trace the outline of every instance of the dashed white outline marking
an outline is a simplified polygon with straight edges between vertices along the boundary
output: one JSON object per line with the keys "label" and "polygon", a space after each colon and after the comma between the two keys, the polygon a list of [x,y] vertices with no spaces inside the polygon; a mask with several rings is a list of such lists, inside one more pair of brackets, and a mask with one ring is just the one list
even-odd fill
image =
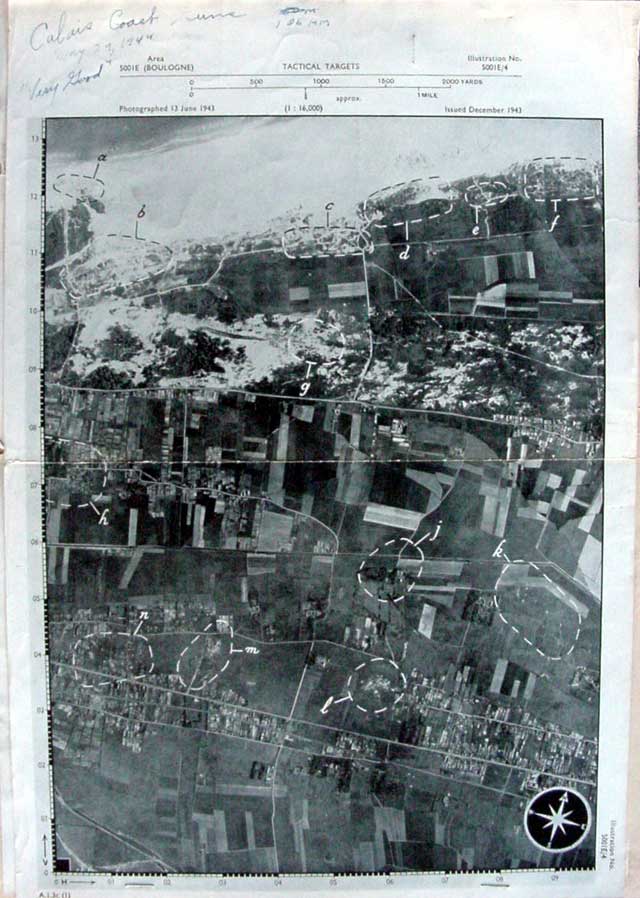
{"label": "dashed white outline marking", "polygon": [[[346,684],[346,688],[347,694],[340,699],[332,703],[335,704],[350,699],[354,701],[350,688],[352,680],[356,672],[377,662],[385,662],[393,667],[398,673],[402,681],[402,691],[399,692],[393,702],[393,707],[402,699],[405,693],[407,685],[407,680],[405,675],[394,660],[380,656],[378,656],[361,663],[355,667],[354,672],[350,674]],[[366,714],[381,714],[388,710],[388,704],[376,709],[367,708],[360,704],[354,702],[356,708]]]}
{"label": "dashed white outline marking", "polygon": [[[402,551],[409,546],[416,549],[420,556],[419,563],[420,565],[415,580],[419,580],[422,575],[424,565],[425,557],[423,552],[419,545],[407,537],[391,538],[384,543],[384,547],[390,546],[398,542],[402,542],[406,545],[399,550]],[[358,582],[360,586],[369,597],[374,598],[382,604],[387,604],[389,600],[380,598],[374,595],[364,584],[362,578],[362,571],[366,563],[367,559],[363,559],[357,573]],[[394,605],[401,601],[414,589],[416,582],[410,583],[406,591],[401,595],[391,600]],[[379,545],[366,558],[372,558],[381,550]]]}
{"label": "dashed white outline marking", "polygon": [[[372,252],[374,248],[372,240],[366,228],[352,225],[319,225],[313,226],[307,225],[289,228],[283,232],[281,240],[283,253],[287,259],[292,260],[318,258],[336,258],[361,256],[365,252]],[[286,235],[292,233],[318,231],[324,232],[338,230],[352,232],[357,238],[364,237],[364,246],[347,252],[322,252],[291,254],[286,249]]]}
{"label": "dashed white outline marking", "polygon": [[106,240],[112,238],[129,239],[141,243],[145,243],[161,247],[169,253],[166,265],[141,277],[125,282],[119,282],[110,287],[104,286],[92,291],[82,290],[76,293],[69,280],[70,271],[68,261],[59,276],[63,287],[75,301],[101,295],[113,293],[118,286],[125,289],[130,286],[147,281],[153,277],[161,276],[169,270],[173,260],[173,250],[168,246],[157,241],[128,234],[109,233],[105,235],[100,235],[88,243],[83,250],[87,250],[96,240]]}
{"label": "dashed white outline marking", "polygon": [[[523,165],[523,190],[525,198],[541,204],[548,201],[555,203],[564,201],[568,202],[587,201],[595,200],[599,194],[599,184],[596,172],[597,166],[593,163],[593,169],[590,173],[593,180],[594,190],[592,194],[582,196],[560,197],[549,197],[537,198],[534,196],[530,196],[527,180],[527,173],[529,168],[535,163],[543,163],[542,170],[544,170],[544,164],[548,162],[553,162],[558,160],[565,161],[573,160],[579,162],[590,162],[586,157],[560,156],[561,157],[552,156],[539,156],[531,159],[531,161]],[[540,167],[536,170],[540,173]]]}
{"label": "dashed white outline marking", "polygon": [[101,187],[101,192],[97,195],[89,198],[100,200],[104,196],[105,190],[105,184],[102,179],[92,176],[81,174],[68,172],[64,172],[55,177],[53,184],[53,190],[62,195],[74,200],[80,201],[80,202],[84,201],[82,196],[75,196],[61,189],[57,186],[57,182],[64,178],[71,178],[87,180],[99,184]]}
{"label": "dashed white outline marking", "polygon": [[[46,435],[45,436],[45,441],[59,442],[65,444],[74,444],[84,446],[96,453],[100,460],[100,466],[103,472],[102,488],[106,488],[108,477],[108,462],[104,455],[98,447],[91,443],[86,443],[82,441]],[[78,466],[82,465],[84,470],[88,469],[85,462],[77,461],[66,461],[65,464]],[[85,507],[90,503],[85,503],[77,507]],[[65,503],[61,503],[67,507],[72,507]],[[53,502],[53,500],[46,500],[49,502]]]}
{"label": "dashed white outline marking", "polygon": [[[149,653],[150,661],[150,667],[145,673],[132,676],[125,676],[115,679],[111,678],[97,683],[80,683],[82,688],[94,688],[127,681],[143,679],[152,674],[155,668],[153,649],[148,638],[139,632],[109,631],[104,632],[94,631],[78,638],[74,644],[72,652],[72,666],[76,666],[76,654],[78,647],[82,641],[95,637],[103,637],[112,635],[140,639],[145,643]],[[212,626],[212,621],[204,627],[204,632],[193,637],[188,645],[184,646],[180,653],[176,666],[176,672],[182,686],[190,691],[199,691],[212,682],[228,668],[230,661],[229,657],[219,671],[211,677],[207,679],[198,687],[188,685],[180,675],[180,667],[182,659],[190,649]],[[229,636],[230,641],[229,648],[229,655],[233,650],[233,630],[231,626],[228,633],[218,633],[210,635]],[[74,676],[76,680],[81,680],[78,671],[74,669]],[[243,653],[242,648],[238,652]],[[98,670],[94,674],[99,675]]]}
{"label": "dashed white outline marking", "polygon": [[[191,684],[187,684],[180,673],[180,667],[183,657],[190,649],[205,633],[198,633],[182,651],[176,665],[176,673],[183,688],[187,689],[194,692],[200,691],[217,679],[219,675],[223,673],[229,665],[230,657],[228,657],[223,666],[212,676],[202,681],[201,685],[196,687]],[[229,636],[229,646],[228,655],[234,652],[233,639],[233,628],[229,626],[229,632],[215,633],[210,635],[221,636],[219,637]],[[211,621],[204,629],[207,632],[212,625]]]}
{"label": "dashed white outline marking", "polygon": [[[574,638],[569,649],[561,655],[555,656],[549,655],[538,647],[504,616],[499,603],[497,593],[500,581],[505,571],[511,564],[516,562],[510,562],[507,558],[507,563],[503,567],[494,588],[495,591],[493,595],[494,605],[502,622],[507,626],[540,655],[550,661],[560,661],[568,657],[574,650],[580,636],[582,624],[582,618],[574,601],[569,595],[567,598],[572,609],[576,613],[578,620],[576,631]],[[554,583],[539,567],[535,562],[528,562],[528,564],[544,577],[549,582]]]}
{"label": "dashed white outline marking", "polygon": [[[150,663],[150,667],[147,673],[136,675],[134,677],[126,676],[116,679],[110,679],[95,683],[81,683],[81,688],[94,688],[122,682],[132,679],[142,679],[149,675],[153,672],[155,665],[153,658],[153,649],[149,642],[148,638],[144,634],[109,630],[104,632],[94,631],[78,638],[74,644],[72,652],[72,664],[75,669],[76,663],[76,654],[79,644],[84,641],[93,637],[122,636],[131,639],[141,639],[145,644],[149,653]],[[74,678],[80,681],[80,676],[77,670],[74,669]],[[95,673],[100,674],[97,670]]]}
{"label": "dashed white outline marking", "polygon": [[[490,180],[475,181],[465,191],[463,197],[466,204],[475,210],[479,210],[491,208],[502,204],[507,201],[511,195],[505,182],[495,179]],[[472,188],[478,188],[482,194],[484,186],[492,188],[496,185],[506,193],[499,195],[487,202],[486,201],[480,204],[475,204],[471,202],[468,196],[469,192]]]}
{"label": "dashed white outline marking", "polygon": [[389,227],[399,227],[410,224],[418,224],[424,221],[428,221],[437,219],[451,213],[453,209],[454,201],[452,197],[446,199],[435,197],[428,198],[421,202],[448,202],[448,208],[441,212],[432,214],[422,218],[406,219],[388,224],[382,224],[372,221],[369,217],[367,206],[368,202],[377,195],[385,191],[394,190],[398,188],[424,181],[437,180],[446,185],[446,191],[452,192],[453,188],[449,182],[443,179],[438,175],[434,175],[427,178],[415,178],[408,181],[402,181],[397,183],[380,189],[371,194],[366,198],[363,209],[366,220],[379,230],[385,230]]}

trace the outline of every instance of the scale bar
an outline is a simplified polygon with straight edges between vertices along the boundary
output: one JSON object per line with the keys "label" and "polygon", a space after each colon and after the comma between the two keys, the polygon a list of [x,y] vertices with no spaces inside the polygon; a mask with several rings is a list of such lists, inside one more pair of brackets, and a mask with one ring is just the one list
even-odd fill
{"label": "scale bar", "polygon": [[[341,73],[329,72],[318,72],[313,76],[318,77],[341,78],[370,77],[429,78],[451,77],[468,78],[523,78],[522,74],[482,73],[377,73],[371,73],[345,72]],[[307,70],[303,72],[268,73],[164,73],[120,73],[119,77],[124,78],[267,78],[308,77],[313,74]]]}
{"label": "scale bar", "polygon": [[427,90],[443,90],[451,89],[451,85],[443,86],[403,85],[298,85],[261,85],[257,86],[214,86],[200,87],[194,86],[192,90],[250,90],[318,90],[325,91],[333,89],[361,91],[361,90],[372,89],[383,91],[394,89]]}

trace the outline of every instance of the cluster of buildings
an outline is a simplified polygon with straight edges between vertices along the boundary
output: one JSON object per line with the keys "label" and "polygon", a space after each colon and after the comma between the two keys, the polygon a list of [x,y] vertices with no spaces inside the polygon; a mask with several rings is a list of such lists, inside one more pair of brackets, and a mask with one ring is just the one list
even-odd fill
{"label": "cluster of buildings", "polygon": [[[442,677],[426,677],[413,669],[403,703],[405,716],[413,723],[405,735],[412,744],[433,748],[466,758],[470,756],[519,768],[531,767],[560,776],[596,780],[597,741],[588,739],[578,733],[563,733],[557,725],[539,719],[524,707],[535,686],[536,676],[521,669],[515,672],[525,684],[522,696],[524,703],[501,703],[492,698],[503,694],[501,688],[508,665],[513,663],[499,658],[491,683],[485,692],[469,664],[457,669],[452,663]],[[482,784],[487,769],[475,780]],[[407,705],[412,711],[407,716]]]}
{"label": "cluster of buildings", "polygon": [[111,686],[88,690],[65,668],[57,668],[53,677],[53,691],[56,696],[53,721],[53,744],[70,763],[85,767],[96,767],[100,762],[104,739],[114,734],[122,746],[135,754],[141,753],[147,733],[158,726],[192,729],[272,744],[280,744],[285,736],[286,723],[284,719],[246,709],[246,700],[232,689],[216,684],[188,696],[173,690],[176,684],[172,675],[154,674],[152,684],[134,683],[129,680]]}
{"label": "cluster of buildings", "polygon": [[[474,668],[470,664],[449,665],[445,673],[437,676],[426,676],[413,668],[401,701],[391,706],[389,734],[397,732],[397,743],[426,751],[425,768],[477,785],[491,785],[511,773],[513,789],[520,783],[521,792],[536,791],[542,776],[572,784],[596,783],[598,739],[589,739],[580,733],[561,730],[557,724],[543,720],[526,708],[537,678],[505,659],[498,659],[490,685],[482,685]],[[351,723],[345,722],[347,731],[337,731],[322,751],[329,756],[345,756],[355,761],[375,762],[388,758],[388,742],[366,732],[366,725],[351,709],[350,703],[344,702],[342,715],[356,715]],[[508,678],[512,686],[517,675],[526,684],[517,702],[504,700],[513,698],[510,692],[506,697],[502,689],[509,664],[513,669]],[[299,723],[292,731],[303,737],[306,729]],[[356,721],[361,732],[353,732]]]}
{"label": "cluster of buildings", "polygon": [[560,449],[570,450],[578,444],[580,456],[589,459],[602,456],[603,441],[584,430],[584,422],[569,417],[562,419],[549,419],[538,416],[527,416],[499,413],[494,416],[495,421],[509,426],[513,437],[529,443],[534,437],[537,450],[547,458],[554,458]]}
{"label": "cluster of buildings", "polygon": [[58,445],[65,443],[65,460],[73,462],[96,462],[97,455],[101,460],[114,462],[144,460],[144,450],[141,442],[143,422],[142,408],[144,401],[136,401],[129,392],[99,391],[83,391],[50,383],[46,388],[45,405],[45,438]]}
{"label": "cluster of buildings", "polygon": [[[117,399],[101,393],[76,391],[78,421],[83,425],[95,419],[84,416],[111,412],[110,426],[124,438],[135,418],[136,443],[119,460],[119,470],[108,467],[110,447],[95,441],[80,445],[68,438],[63,427],[47,433],[54,441],[53,457],[72,462],[78,454],[104,465],[106,484],[91,491],[94,504],[111,505],[109,520],[113,528],[117,520],[128,548],[155,541],[148,536],[149,529],[168,545],[177,539],[196,548],[219,547],[255,553],[293,552],[297,547],[322,559],[336,551],[329,529],[311,526],[317,491],[329,470],[336,480],[335,499],[346,505],[363,505],[363,523],[413,530],[424,515],[433,512],[451,487],[465,447],[465,431],[442,426],[422,415],[401,416],[385,410],[369,410],[350,403],[306,403],[264,399],[257,409],[255,395],[194,395],[162,390],[142,400],[132,395]],[[88,490],[78,467],[69,466],[58,480],[68,481],[66,490],[49,491],[49,513],[64,517],[56,500]],[[402,504],[396,504],[382,472],[372,461],[401,461],[406,482],[401,489]],[[311,463],[300,466],[300,444],[321,444],[327,454],[322,468]],[[60,402],[59,386],[50,390],[50,403]],[[408,505],[409,497],[420,493],[419,502]],[[49,542],[58,542],[54,533]]]}
{"label": "cluster of buildings", "polygon": [[257,742],[265,742],[275,744],[282,744],[286,731],[286,721],[282,718],[239,707],[219,704],[209,706],[207,727],[210,732],[239,737]]}

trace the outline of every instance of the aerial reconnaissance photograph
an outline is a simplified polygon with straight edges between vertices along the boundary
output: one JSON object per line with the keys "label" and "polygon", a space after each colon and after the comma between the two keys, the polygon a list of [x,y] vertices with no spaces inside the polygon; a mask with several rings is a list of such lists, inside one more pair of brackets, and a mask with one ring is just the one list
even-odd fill
{"label": "aerial reconnaissance photograph", "polygon": [[594,866],[600,658],[605,318],[601,125],[600,120],[342,117],[325,120],[264,117],[49,119],[46,130],[44,390],[47,590],[57,870],[121,873],[377,873],[590,867]]}

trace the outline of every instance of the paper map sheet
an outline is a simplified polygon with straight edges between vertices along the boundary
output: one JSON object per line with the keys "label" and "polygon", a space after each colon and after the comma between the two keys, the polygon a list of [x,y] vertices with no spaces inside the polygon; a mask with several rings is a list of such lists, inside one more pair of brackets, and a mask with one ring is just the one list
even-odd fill
{"label": "paper map sheet", "polygon": [[[521,6],[511,22],[495,7],[464,7],[477,35],[451,18],[452,7],[352,4],[305,8],[72,8],[39,12],[16,6],[10,83],[5,342],[5,525],[11,758],[4,785],[5,869],[21,894],[57,898],[142,888],[164,892],[370,889],[474,891],[480,885],[508,886],[515,895],[622,895],[633,550],[637,296],[632,5],[586,4],[541,4],[537,20]],[[620,67],[584,73],[587,91],[537,63],[572,33],[564,61],[572,72],[615,47]]]}

